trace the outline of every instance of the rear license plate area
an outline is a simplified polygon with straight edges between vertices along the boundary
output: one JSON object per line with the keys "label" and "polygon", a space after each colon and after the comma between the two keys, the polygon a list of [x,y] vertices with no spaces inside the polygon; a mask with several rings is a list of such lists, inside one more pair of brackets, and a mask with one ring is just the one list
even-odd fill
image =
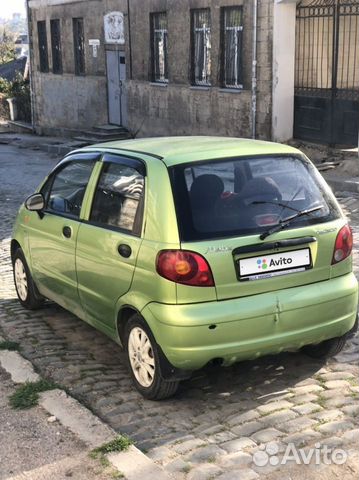
{"label": "rear license plate area", "polygon": [[255,256],[248,258],[237,260],[237,265],[238,279],[241,281],[247,281],[260,280],[290,274],[302,272],[312,268],[311,252],[309,248],[283,252],[274,254]]}

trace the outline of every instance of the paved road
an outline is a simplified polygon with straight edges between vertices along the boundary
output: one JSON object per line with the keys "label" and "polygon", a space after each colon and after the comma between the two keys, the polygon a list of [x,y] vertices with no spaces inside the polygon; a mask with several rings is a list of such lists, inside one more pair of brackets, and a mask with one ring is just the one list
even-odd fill
{"label": "paved road", "polygon": [[[358,398],[358,339],[352,341],[345,352],[327,364],[312,361],[299,353],[288,353],[239,364],[226,368],[210,368],[199,371],[189,380],[183,383],[176,398],[158,403],[144,400],[132,387],[122,355],[117,346],[101,334],[54,304],[48,303],[39,312],[26,312],[17,302],[12,284],[9,254],[9,237],[12,223],[17,207],[57,160],[39,152],[22,150],[9,146],[0,145],[0,202],[2,210],[0,221],[0,333],[20,343],[22,354],[32,362],[43,376],[48,377],[61,384],[114,428],[130,435],[149,456],[161,464],[179,480],[206,480],[210,478],[245,480],[268,476],[270,470],[276,470],[277,466],[257,467],[253,461],[253,453],[260,451],[261,445],[270,441],[276,442],[281,452],[290,441],[299,446],[309,446],[317,443],[348,448],[359,438],[357,419],[359,411]],[[359,239],[359,200],[340,193],[342,203],[351,219]],[[309,468],[305,475],[310,478],[311,472]],[[281,479],[285,470],[281,466]],[[356,257],[357,272],[359,264]]]}

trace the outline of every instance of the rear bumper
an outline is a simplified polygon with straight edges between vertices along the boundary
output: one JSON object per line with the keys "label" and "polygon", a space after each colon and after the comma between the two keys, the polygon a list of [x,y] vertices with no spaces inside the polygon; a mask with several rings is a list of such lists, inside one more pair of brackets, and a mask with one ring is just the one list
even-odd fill
{"label": "rear bumper", "polygon": [[317,343],[327,339],[343,335],[352,329],[356,319],[358,302],[358,283],[353,273],[309,285],[248,297],[215,302],[180,305],[168,305],[150,302],[141,313],[149,325],[157,341],[169,361],[174,367],[189,370],[196,370],[215,358],[223,359],[225,366],[240,360],[257,358],[262,355],[296,349],[308,344]]}

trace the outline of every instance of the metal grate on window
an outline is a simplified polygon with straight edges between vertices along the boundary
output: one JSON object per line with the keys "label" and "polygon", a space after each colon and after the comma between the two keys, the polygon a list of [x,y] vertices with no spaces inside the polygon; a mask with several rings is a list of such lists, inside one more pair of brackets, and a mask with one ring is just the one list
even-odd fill
{"label": "metal grate on window", "polygon": [[192,35],[192,83],[195,85],[203,85],[205,86],[210,85],[211,65],[211,28],[210,9],[197,9],[191,11]]}
{"label": "metal grate on window", "polygon": [[84,25],[83,18],[73,18],[73,25],[74,47],[75,75],[85,75],[85,53],[84,30]]}
{"label": "metal grate on window", "polygon": [[52,70],[54,74],[62,74],[62,63],[61,40],[61,35],[60,20],[56,19],[50,21],[51,38],[52,58]]}
{"label": "metal grate on window", "polygon": [[243,88],[242,75],[242,54],[243,32],[243,11],[242,7],[224,7],[222,11],[222,70],[221,74],[222,78],[222,82],[225,87],[232,88]]}
{"label": "metal grate on window", "polygon": [[156,82],[161,82],[165,83],[168,82],[168,44],[167,13],[153,13],[151,16],[151,27],[152,49],[152,80]]}
{"label": "metal grate on window", "polygon": [[49,70],[48,56],[47,39],[46,25],[46,21],[37,21],[38,38],[39,58],[39,68],[41,72],[48,72]]}

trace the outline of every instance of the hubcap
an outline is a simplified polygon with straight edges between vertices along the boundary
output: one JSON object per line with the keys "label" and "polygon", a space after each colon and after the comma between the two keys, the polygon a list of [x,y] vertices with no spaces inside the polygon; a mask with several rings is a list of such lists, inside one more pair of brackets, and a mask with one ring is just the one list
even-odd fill
{"label": "hubcap", "polygon": [[28,294],[28,285],[26,272],[22,261],[18,258],[19,259],[16,259],[14,267],[15,279],[16,288],[19,296],[22,301],[26,301]]}
{"label": "hubcap", "polygon": [[131,330],[128,341],[128,351],[131,367],[137,381],[144,387],[150,387],[153,382],[155,373],[155,361],[152,346],[149,338],[144,330],[140,327],[136,327]]}

